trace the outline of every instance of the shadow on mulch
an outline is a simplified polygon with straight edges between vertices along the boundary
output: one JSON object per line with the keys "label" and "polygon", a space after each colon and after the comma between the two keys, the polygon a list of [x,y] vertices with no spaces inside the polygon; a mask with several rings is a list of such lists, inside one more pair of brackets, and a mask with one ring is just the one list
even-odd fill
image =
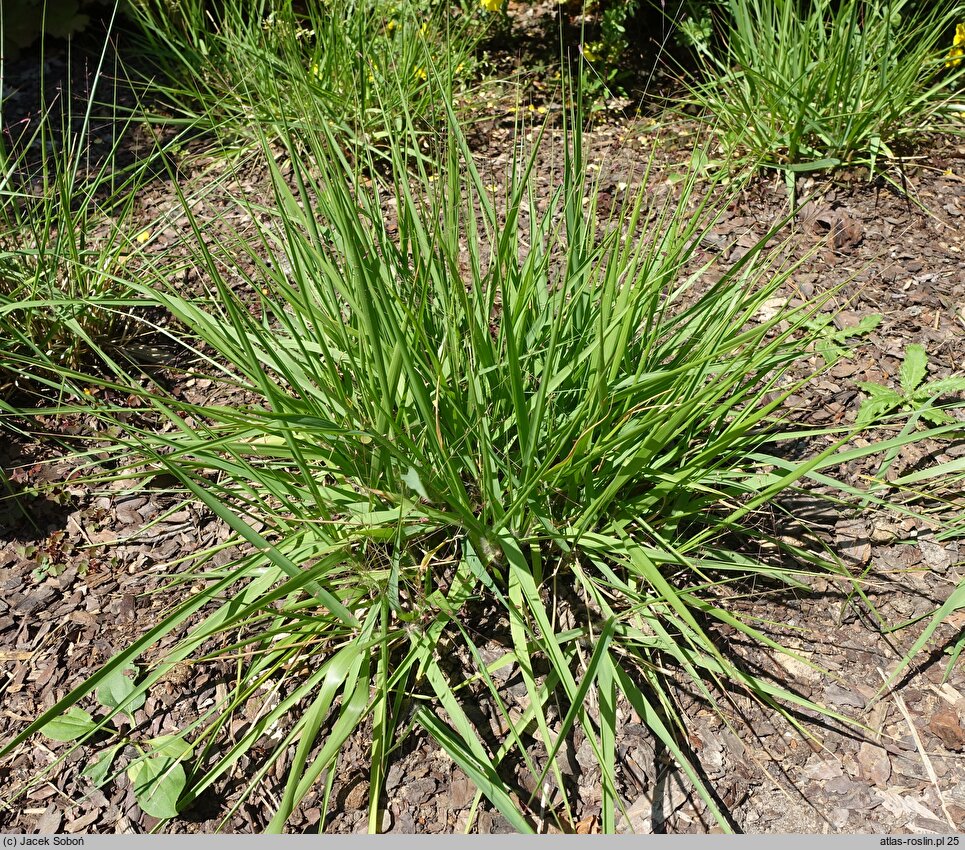
{"label": "shadow on mulch", "polygon": [[44,38],[3,64],[2,132],[5,168],[15,163],[6,185],[11,192],[36,190],[39,181],[54,179],[57,163],[51,165],[51,154],[71,148],[77,157],[77,179],[81,186],[88,180],[98,184],[94,200],[104,201],[123,184],[124,176],[145,169],[145,179],[169,181],[178,168],[166,149],[178,135],[183,142],[185,133],[167,128],[153,129],[143,119],[152,113],[164,113],[164,103],[150,94],[150,88],[135,81],[155,76],[148,58],[136,52],[136,33],[123,18],[112,25],[106,11],[101,17],[94,16],[84,31],[69,40]]}
{"label": "shadow on mulch", "polygon": [[32,471],[39,467],[18,441],[0,431],[0,533],[0,537],[18,544],[37,543],[66,527],[67,519],[74,508],[69,498],[41,496],[34,488],[24,486],[19,479],[32,480]]}
{"label": "shadow on mulch", "polygon": [[[645,3],[624,22],[626,47],[615,61],[608,63],[595,61],[584,64],[586,83],[584,106],[593,108],[594,103],[616,96],[629,99],[628,108],[640,114],[658,114],[664,107],[667,99],[679,93],[679,79],[686,68],[693,69],[693,55],[673,37],[673,21],[680,20],[681,12],[669,6],[682,6],[682,0],[673,0],[660,6]],[[584,14],[580,2],[519,3],[510,0],[508,17],[495,27],[478,48],[483,54],[502,59],[507,66],[533,74],[545,83],[533,85],[528,93],[536,103],[547,97],[539,89],[549,87],[550,72],[559,70],[563,57],[568,73],[578,79],[583,46],[599,42],[603,37],[602,18],[597,14]]]}

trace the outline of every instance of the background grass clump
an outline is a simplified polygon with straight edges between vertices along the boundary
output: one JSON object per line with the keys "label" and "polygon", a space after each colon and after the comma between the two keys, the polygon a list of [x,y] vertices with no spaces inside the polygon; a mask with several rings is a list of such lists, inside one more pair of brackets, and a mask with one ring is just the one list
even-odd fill
{"label": "background grass clump", "polygon": [[794,0],[728,0],[719,4],[715,29],[691,25],[687,32],[696,49],[704,80],[690,89],[690,100],[701,107],[718,132],[722,163],[748,162],[755,166],[783,169],[792,180],[795,173],[827,169],[846,163],[865,164],[874,172],[881,162],[893,162],[926,133],[941,130],[962,131],[962,69],[949,59],[957,24],[965,20],[965,6],[960,1],[923,4],[893,0],[816,0],[802,5]]}
{"label": "background grass clump", "polygon": [[308,98],[350,139],[362,144],[378,145],[384,115],[400,116],[406,110],[418,120],[439,109],[430,95],[429,79],[432,74],[449,81],[450,90],[464,88],[472,79],[475,46],[490,20],[483,10],[473,4],[451,4],[429,1],[389,3],[378,0],[338,0],[304,3],[287,0],[261,0],[255,3],[232,0],[214,5],[198,0],[175,4],[160,0],[134,0],[129,11],[140,31],[140,50],[154,69],[152,90],[170,114],[198,129],[207,128],[228,143],[250,144],[246,129],[254,126],[280,137],[303,126],[306,118],[297,111],[300,103]]}
{"label": "background grass clump", "polygon": [[[91,112],[103,89],[106,45],[94,72],[84,109],[78,115],[70,83],[48,103],[37,104],[37,113],[12,125],[4,120],[0,140],[0,392],[1,399],[18,389],[31,392],[43,385],[56,393],[63,389],[63,372],[92,368],[111,359],[106,350],[120,347],[131,329],[128,313],[134,304],[124,265],[141,246],[140,233],[131,222],[137,189],[143,184],[147,163],[117,165],[124,132],[123,128],[95,155],[91,152],[104,141],[91,132]],[[127,124],[116,103],[107,104],[121,129]],[[7,84],[5,65],[0,68],[0,93]]]}

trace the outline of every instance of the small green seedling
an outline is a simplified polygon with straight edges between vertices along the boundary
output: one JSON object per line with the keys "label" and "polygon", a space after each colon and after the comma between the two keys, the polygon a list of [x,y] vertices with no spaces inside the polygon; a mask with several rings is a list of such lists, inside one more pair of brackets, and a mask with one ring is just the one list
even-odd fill
{"label": "small green seedling", "polygon": [[[120,772],[111,770],[120,753],[130,744],[138,754],[128,762],[126,770],[140,808],[147,814],[161,819],[178,815],[178,802],[186,784],[186,773],[182,763],[194,754],[191,745],[177,735],[164,735],[139,744],[125,736],[98,752],[81,773],[100,789]],[[46,724],[40,731],[54,741],[73,742],[90,737],[100,731],[106,731],[113,737],[119,734],[118,729],[93,718],[91,714],[75,705]],[[144,704],[146,698],[126,671],[118,670],[106,679],[96,691],[97,701],[107,708],[130,715]]]}
{"label": "small green seedling", "polygon": [[897,411],[907,411],[916,413],[924,420],[934,425],[950,424],[957,421],[944,411],[933,406],[938,398],[955,393],[965,392],[965,376],[953,376],[933,381],[925,382],[928,360],[924,347],[918,344],[911,344],[906,347],[900,374],[900,391],[872,382],[856,382],[860,389],[867,394],[859,410],[856,425],[867,425],[888,414]]}
{"label": "small green seedling", "polygon": [[815,352],[821,356],[828,367],[832,366],[842,358],[850,356],[852,352],[852,346],[847,342],[857,337],[865,336],[877,328],[883,318],[880,314],[872,314],[863,317],[856,325],[848,325],[839,329],[832,326],[833,315],[825,315],[810,318],[804,323],[807,329],[823,335],[815,344]]}

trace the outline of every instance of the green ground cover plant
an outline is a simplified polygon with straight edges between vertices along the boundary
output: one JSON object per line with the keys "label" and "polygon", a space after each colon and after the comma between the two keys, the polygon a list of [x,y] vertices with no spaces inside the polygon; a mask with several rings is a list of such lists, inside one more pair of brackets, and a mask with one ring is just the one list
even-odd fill
{"label": "green ground cover plant", "polygon": [[849,357],[852,350],[849,344],[856,339],[865,336],[875,330],[880,323],[882,318],[881,314],[872,314],[863,318],[855,324],[836,327],[833,315],[822,315],[808,321],[809,329],[823,334],[822,338],[816,343],[815,350],[822,358],[826,366],[832,366],[841,359]]}
{"label": "green ground cover plant", "polygon": [[[159,818],[175,817],[178,812],[177,804],[186,784],[185,762],[193,756],[191,748],[179,735],[163,735],[144,741],[125,734],[124,726],[145,702],[144,693],[138,693],[130,671],[119,670],[101,682],[96,692],[96,701],[101,708],[115,713],[123,722],[106,729],[113,739],[111,744],[98,752],[85,768],[83,773],[95,787],[103,787],[117,775],[113,770],[116,761],[126,747],[131,746],[137,755],[129,760],[126,770],[140,808],[146,813]],[[87,711],[74,706],[44,727],[44,736],[58,742],[70,742],[100,731],[105,726]]]}
{"label": "green ground cover plant", "polygon": [[858,386],[867,394],[860,408],[857,420],[860,424],[869,423],[897,410],[911,413],[932,424],[948,424],[958,421],[936,404],[943,399],[965,392],[965,376],[952,376],[926,382],[928,359],[925,348],[918,344],[909,344],[906,349],[899,375],[900,384],[898,389],[871,382],[859,382]]}
{"label": "green ground cover plant", "polygon": [[726,0],[715,7],[723,10],[721,31],[713,35],[705,27],[686,33],[695,47],[706,81],[690,87],[688,101],[698,105],[717,129],[722,149],[721,164],[732,169],[736,162],[784,170],[792,184],[796,174],[855,162],[869,166],[873,174],[895,160],[922,134],[940,130],[961,132],[962,69],[950,54],[957,25],[965,18],[965,5],[956,1],[920,5],[899,0],[817,0],[802,5],[794,0]]}
{"label": "green ground cover plant", "polygon": [[[836,501],[890,506],[885,492],[858,491],[830,474],[841,463],[918,439],[908,432],[877,446],[845,449],[851,428],[806,460],[790,461],[780,446],[814,435],[782,420],[780,403],[798,385],[784,376],[826,333],[813,322],[820,301],[758,322],[759,309],[791,273],[758,245],[713,285],[704,285],[705,266],[684,271],[715,213],[706,203],[691,213],[692,181],[667,206],[652,208],[643,189],[598,223],[598,186],[585,184],[580,127],[570,124],[559,188],[545,212],[535,213],[535,153],[515,157],[498,203],[479,174],[452,112],[431,173],[407,156],[420,134],[411,124],[386,128],[392,167],[387,173],[373,158],[349,159],[322,106],[299,105],[315,132],[286,136],[292,176],[278,169],[275,141],[263,138],[263,162],[272,170],[274,197],[263,207],[238,197],[258,226],[257,238],[212,240],[195,219],[194,263],[205,270],[211,287],[208,297],[186,296],[168,284],[172,270],[158,265],[156,281],[130,285],[179,320],[171,339],[195,358],[195,366],[250,399],[238,404],[189,404],[157,389],[141,395],[142,413],[161,420],[149,428],[94,398],[82,409],[102,418],[112,438],[92,446],[107,477],[142,489],[163,472],[230,526],[247,553],[221,568],[208,567],[204,551],[170,577],[172,588],[191,582],[196,589],[140,638],[28,727],[3,753],[37,730],[86,743],[149,691],[173,665],[236,658],[236,676],[226,696],[172,739],[138,742],[139,758],[114,768],[119,740],[100,748],[90,767],[97,782],[133,769],[147,804],[184,812],[258,744],[265,748],[246,789],[252,791],[290,745],[296,747],[269,831],[280,832],[302,797],[321,782],[327,810],[342,748],[356,735],[371,741],[369,828],[379,829],[385,776],[400,741],[419,726],[438,743],[517,830],[531,833],[539,822],[571,823],[570,801],[515,797],[503,766],[519,762],[543,783],[564,787],[555,756],[577,726],[591,743],[602,774],[602,830],[614,832],[623,805],[617,787],[618,704],[630,705],[690,778],[723,828],[730,828],[690,755],[667,670],[673,670],[713,707],[722,689],[740,688],[799,724],[789,708],[846,719],[743,667],[716,635],[722,625],[777,652],[793,654],[734,613],[726,601],[745,578],[797,588],[813,570],[851,580],[832,552],[769,531],[780,497],[813,481],[834,488]],[[509,715],[492,675],[507,663],[521,672],[531,705],[521,718]],[[492,744],[465,711],[481,698],[493,702],[510,731]],[[277,697],[235,742],[224,737],[232,718],[262,688]],[[123,695],[94,721],[87,697],[121,676]],[[162,660],[144,664],[144,652],[172,632],[182,637]],[[495,611],[503,625],[481,632],[478,619]],[[495,639],[503,656],[487,664],[482,653]],[[239,276],[250,284],[244,297],[228,281]],[[267,735],[282,721],[281,740]]]}

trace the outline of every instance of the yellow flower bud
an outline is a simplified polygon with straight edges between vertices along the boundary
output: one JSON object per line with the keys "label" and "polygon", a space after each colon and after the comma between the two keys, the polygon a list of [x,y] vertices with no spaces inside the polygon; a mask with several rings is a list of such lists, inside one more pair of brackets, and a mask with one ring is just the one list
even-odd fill
{"label": "yellow flower bud", "polygon": [[948,55],[945,67],[950,68],[960,65],[965,54],[965,23],[956,24],[956,31],[953,40],[953,45]]}

